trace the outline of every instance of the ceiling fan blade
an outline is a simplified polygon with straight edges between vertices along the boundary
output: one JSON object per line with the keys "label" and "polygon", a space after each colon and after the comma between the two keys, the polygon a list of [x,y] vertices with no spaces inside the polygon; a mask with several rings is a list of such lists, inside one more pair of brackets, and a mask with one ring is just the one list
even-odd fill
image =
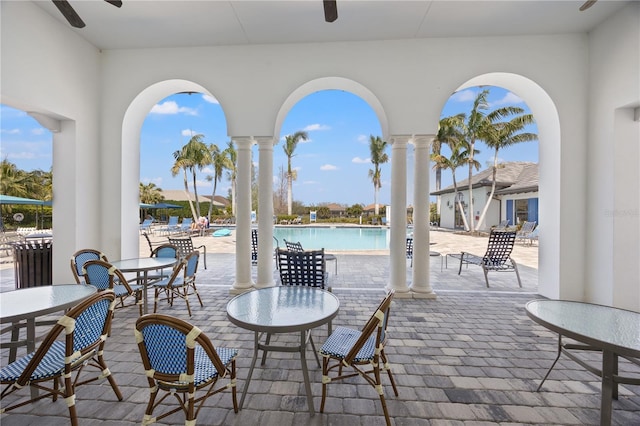
{"label": "ceiling fan blade", "polygon": [[122,1],[118,0],[104,0],[108,3],[119,8],[122,6]]}
{"label": "ceiling fan blade", "polygon": [[76,28],[81,28],[85,27],[85,24],[80,17],[75,11],[71,5],[65,0],[52,0],[55,5],[65,18],[66,18],[70,25]]}
{"label": "ceiling fan blade", "polygon": [[323,0],[325,17],[325,21],[330,23],[335,21],[337,19],[338,15],[337,8],[337,4],[336,0]]}
{"label": "ceiling fan blade", "polygon": [[586,10],[595,4],[597,0],[587,0],[579,9],[580,11],[584,11]]}

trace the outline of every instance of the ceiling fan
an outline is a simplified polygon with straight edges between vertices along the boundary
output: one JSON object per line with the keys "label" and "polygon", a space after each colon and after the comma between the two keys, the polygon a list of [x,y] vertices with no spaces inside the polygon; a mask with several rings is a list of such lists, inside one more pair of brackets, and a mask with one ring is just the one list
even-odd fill
{"label": "ceiling fan", "polygon": [[587,0],[579,9],[580,11],[584,11],[586,10],[595,4],[597,0]]}
{"label": "ceiling fan", "polygon": [[[52,0],[55,5],[65,18],[66,18],[70,25],[76,28],[81,28],[85,27],[85,23],[83,21],[73,8],[68,2],[67,0]],[[116,0],[103,0],[108,3],[113,5],[119,8],[122,6],[122,1]]]}
{"label": "ceiling fan", "polygon": [[337,19],[338,15],[337,8],[337,4],[336,0],[323,0],[325,19],[325,21],[329,23],[333,22]]}

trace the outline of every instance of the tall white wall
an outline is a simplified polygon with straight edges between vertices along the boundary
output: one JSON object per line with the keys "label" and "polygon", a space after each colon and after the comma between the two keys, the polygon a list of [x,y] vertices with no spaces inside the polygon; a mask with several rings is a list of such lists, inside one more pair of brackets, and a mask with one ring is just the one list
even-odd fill
{"label": "tall white wall", "polygon": [[640,136],[639,123],[633,121],[633,108],[640,106],[640,3],[634,2],[599,27],[589,35],[589,88],[588,136],[585,146],[588,168],[587,202],[585,208],[587,223],[584,232],[587,236],[586,289],[585,298],[604,304],[615,304],[640,311],[638,260],[640,256],[639,242],[640,212],[640,181],[638,173]]}

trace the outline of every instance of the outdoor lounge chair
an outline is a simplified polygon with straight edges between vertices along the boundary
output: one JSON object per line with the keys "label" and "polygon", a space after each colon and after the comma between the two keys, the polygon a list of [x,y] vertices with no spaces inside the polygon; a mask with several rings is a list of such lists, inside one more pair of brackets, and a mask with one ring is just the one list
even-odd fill
{"label": "outdoor lounge chair", "polygon": [[[104,346],[110,330],[115,294],[111,291],[102,291],[90,296],[63,315],[44,338],[37,350],[7,365],[0,370],[0,383],[6,386],[0,396],[3,400],[8,396],[21,391],[28,394],[30,387],[40,390],[39,396],[19,399],[10,403],[2,402],[2,413],[51,396],[55,402],[59,396],[68,406],[71,425],[79,425],[75,404],[78,387],[106,377],[118,400],[122,401],[123,397],[103,357]],[[82,374],[87,369],[97,368],[97,373],[90,375]],[[91,391],[83,403],[89,405],[94,395]],[[48,381],[52,382],[50,386],[44,386]],[[103,399],[103,391],[100,391],[100,398]],[[64,339],[59,338],[64,334]]]}
{"label": "outdoor lounge chair", "polygon": [[[322,393],[320,412],[324,411],[327,389],[327,385],[343,379],[359,376],[363,377],[368,384],[372,386],[379,395],[387,426],[391,425],[381,381],[381,371],[386,370],[395,395],[398,396],[398,391],[384,350],[387,342],[387,328],[391,304],[395,290],[390,290],[362,329],[358,330],[340,326],[327,339],[319,351],[323,358]],[[353,372],[343,373],[343,369],[353,368]]]}
{"label": "outdoor lounge chair", "polygon": [[525,243],[526,243],[528,239],[530,242],[530,237],[536,227],[536,222],[534,221],[532,222],[524,221],[522,225],[520,230],[517,232],[516,236],[516,240]]}
{"label": "outdoor lounge chair", "polygon": [[178,232],[180,227],[179,222],[179,217],[177,216],[169,216],[169,218],[168,222],[166,226],[161,228],[156,228],[154,232],[167,235],[173,233]]}
{"label": "outdoor lounge chair", "polygon": [[141,233],[145,232],[149,232],[151,228],[153,221],[153,219],[145,219],[140,225],[140,231]]}
{"label": "outdoor lounge chair", "polygon": [[[183,320],[166,315],[150,314],[137,319],[135,327],[135,335],[150,390],[150,394],[142,424],[148,425],[182,411],[185,415],[185,425],[195,425],[198,414],[209,397],[229,389],[231,393],[234,412],[238,412],[236,384],[236,358],[238,351],[234,349],[221,347],[215,348],[209,338],[197,327]],[[153,415],[154,410],[168,399],[173,401],[173,395],[178,402],[178,406],[164,411],[160,414]],[[227,379],[229,383],[222,383],[222,379]],[[198,390],[202,392],[196,397]],[[171,423],[176,424],[175,419]]]}
{"label": "outdoor lounge chair", "polygon": [[489,271],[505,272],[513,270],[516,274],[519,286],[522,286],[516,262],[510,256],[513,249],[516,236],[516,232],[492,231],[490,234],[486,251],[483,256],[475,255],[464,251],[458,254],[447,254],[449,256],[460,260],[460,263],[458,275],[460,275],[463,264],[472,264],[480,266],[483,270],[487,288],[489,287],[488,274]]}
{"label": "outdoor lounge chair", "polygon": [[185,237],[168,237],[169,243],[177,247],[179,251],[181,257],[185,257],[190,253],[196,250],[202,249],[203,253],[203,259],[204,269],[207,269],[206,255],[207,255],[206,249],[206,245],[201,245],[197,247],[194,247],[193,240],[191,236],[187,236]]}
{"label": "outdoor lounge chair", "polygon": [[500,231],[505,231],[508,229],[510,221],[509,219],[505,219],[507,220],[502,220],[499,224],[494,227],[493,230]]}

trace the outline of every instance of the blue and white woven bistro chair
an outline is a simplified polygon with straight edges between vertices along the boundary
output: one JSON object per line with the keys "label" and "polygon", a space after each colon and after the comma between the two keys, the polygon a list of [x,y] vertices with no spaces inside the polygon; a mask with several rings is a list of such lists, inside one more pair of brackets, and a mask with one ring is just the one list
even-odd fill
{"label": "blue and white woven bistro chair", "polygon": [[192,316],[189,300],[189,295],[196,295],[201,307],[204,306],[195,284],[197,268],[198,268],[199,255],[199,251],[193,251],[176,264],[170,276],[154,283],[155,294],[154,297],[154,313],[156,312],[158,303],[161,294],[163,292],[170,306],[173,306],[173,301],[176,296],[186,301],[189,316]]}
{"label": "blue and white woven bistro chair", "polygon": [[[394,290],[390,290],[387,294],[361,331],[340,326],[330,336],[319,351],[323,358],[322,393],[320,412],[323,412],[327,393],[327,385],[335,381],[357,376],[363,377],[379,394],[387,426],[391,425],[382,387],[380,370],[386,370],[396,397],[398,393],[384,349],[387,342],[387,335],[386,331],[389,317],[390,307],[394,294]],[[343,374],[343,368],[349,368],[353,369]]]}
{"label": "blue and white woven bistro chair", "polygon": [[71,257],[70,261],[70,265],[74,278],[78,284],[82,283],[83,276],[83,272],[82,268],[87,261],[94,260],[100,260],[108,262],[107,256],[103,253],[97,250],[93,249],[81,249],[74,253]]}
{"label": "blue and white woven bistro chair", "polygon": [[[0,384],[6,385],[1,394],[3,413],[47,397],[52,397],[54,403],[59,396],[67,403],[72,426],[76,426],[78,421],[75,403],[77,389],[82,385],[106,378],[119,401],[122,401],[123,397],[103,357],[105,343],[110,329],[115,300],[113,291],[108,290],[93,294],[70,310],[58,320],[36,351],[29,354],[8,365],[0,370]],[[28,391],[29,385],[39,391],[37,397],[20,398],[7,404],[6,399],[17,395],[21,391]],[[97,369],[97,373],[89,374],[87,370]],[[59,335],[64,335],[64,339],[59,339]]]}
{"label": "blue and white woven bistro chair", "polygon": [[142,292],[144,288],[142,285],[131,285],[124,276],[121,271],[109,263],[101,260],[92,260],[85,263],[83,267],[83,275],[87,284],[97,287],[98,291],[109,289],[113,290],[117,299],[119,300],[119,308],[130,306],[125,304],[125,300],[132,297],[139,310],[139,315],[143,314],[143,296]]}
{"label": "blue and white woven bistro chair", "polygon": [[[198,327],[175,317],[159,314],[147,314],[136,320],[135,335],[150,389],[150,396],[142,423],[144,425],[149,425],[177,412],[183,411],[185,415],[185,425],[195,425],[197,417],[207,398],[230,388],[234,412],[238,412],[236,388],[236,358],[238,351],[234,349],[221,347],[215,348],[211,341]],[[179,406],[164,411],[160,414],[153,415],[154,410],[173,394]],[[196,398],[196,391],[204,391]]]}

